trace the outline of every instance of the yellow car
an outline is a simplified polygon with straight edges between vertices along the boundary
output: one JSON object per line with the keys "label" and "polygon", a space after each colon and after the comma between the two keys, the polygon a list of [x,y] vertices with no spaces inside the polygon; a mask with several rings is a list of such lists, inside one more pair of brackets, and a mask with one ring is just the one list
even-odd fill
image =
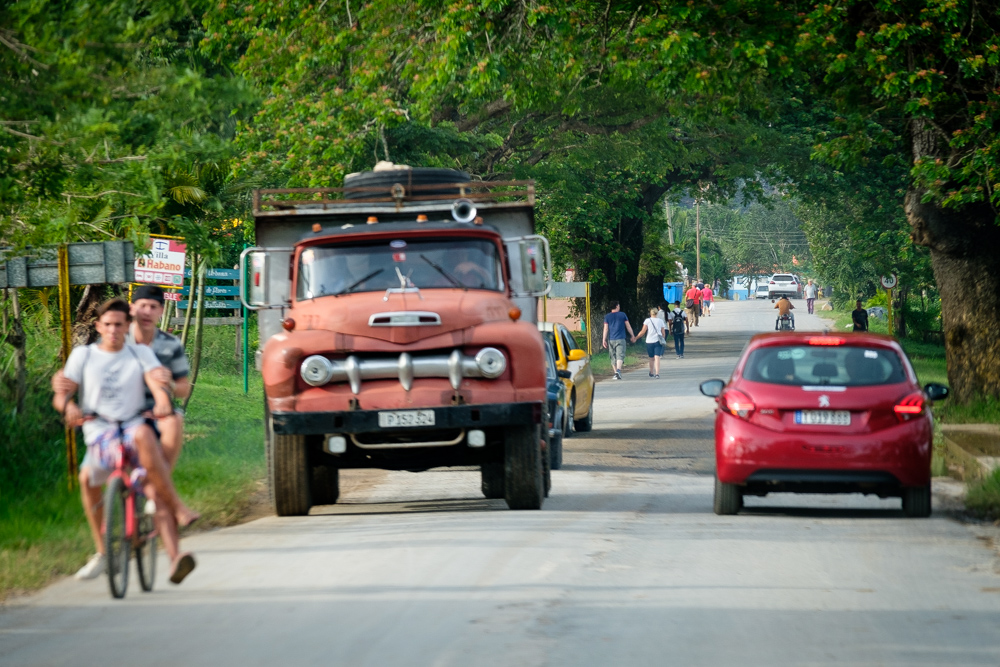
{"label": "yellow car", "polygon": [[566,385],[569,405],[563,430],[564,436],[569,437],[573,430],[584,432],[591,431],[593,423],[593,398],[595,382],[591,368],[589,355],[579,347],[567,328],[561,324],[549,322],[539,322],[538,327],[543,336],[555,344],[557,370],[568,370],[572,376],[563,380]]}

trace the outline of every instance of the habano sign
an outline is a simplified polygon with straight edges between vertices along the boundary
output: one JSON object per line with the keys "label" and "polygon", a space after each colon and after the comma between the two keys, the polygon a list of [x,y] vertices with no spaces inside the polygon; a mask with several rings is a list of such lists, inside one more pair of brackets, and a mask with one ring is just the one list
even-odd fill
{"label": "habano sign", "polygon": [[135,258],[135,282],[160,285],[171,287],[179,287],[183,285],[185,267],[186,245],[182,240],[162,237],[150,237],[150,255]]}

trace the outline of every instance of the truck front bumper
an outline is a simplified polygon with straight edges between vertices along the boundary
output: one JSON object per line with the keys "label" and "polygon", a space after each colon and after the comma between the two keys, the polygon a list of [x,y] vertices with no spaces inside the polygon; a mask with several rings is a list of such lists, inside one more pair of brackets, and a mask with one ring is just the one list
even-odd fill
{"label": "truck front bumper", "polygon": [[[413,409],[434,410],[435,422],[433,429],[481,429],[501,426],[539,424],[542,420],[542,404],[538,402],[442,406]],[[274,434],[287,435],[358,434],[397,430],[380,427],[378,416],[381,409],[331,412],[275,412],[271,414]],[[418,430],[422,427],[410,428],[404,430]]]}

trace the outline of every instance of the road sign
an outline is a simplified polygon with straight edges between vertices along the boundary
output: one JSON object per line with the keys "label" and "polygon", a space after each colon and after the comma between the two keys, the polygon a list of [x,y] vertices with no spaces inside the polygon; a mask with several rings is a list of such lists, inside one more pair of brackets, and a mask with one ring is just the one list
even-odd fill
{"label": "road sign", "polygon": [[[68,285],[80,285],[131,282],[133,269],[133,243],[123,241],[109,241],[92,243],[71,243],[65,245],[68,264]],[[55,245],[24,249],[20,256],[4,257],[4,251],[0,248],[0,288],[44,287],[60,285],[59,252]]]}
{"label": "road sign", "polygon": [[890,290],[896,286],[898,281],[898,277],[894,274],[889,274],[881,277],[880,282],[883,288]]}
{"label": "road sign", "polygon": [[[239,296],[239,286],[204,286],[204,292],[205,296]],[[179,294],[188,295],[190,292],[190,287],[184,287]]]}
{"label": "road sign", "polygon": [[555,298],[582,298],[586,297],[587,291],[587,282],[554,282],[550,281],[550,291],[548,296]]}
{"label": "road sign", "polygon": [[150,255],[136,258],[135,263],[135,282],[172,287],[180,287],[183,283],[186,252],[186,244],[181,240],[150,236]]}
{"label": "road sign", "polygon": [[[239,300],[206,300],[204,302],[204,309],[239,309],[243,306]],[[178,310],[187,310],[189,301],[187,300],[180,300],[177,305]]]}
{"label": "road sign", "polygon": [[[234,280],[239,280],[239,273],[238,269],[230,269],[210,268],[206,270],[206,278],[211,279]],[[185,270],[185,277],[191,277],[191,270],[189,268]]]}

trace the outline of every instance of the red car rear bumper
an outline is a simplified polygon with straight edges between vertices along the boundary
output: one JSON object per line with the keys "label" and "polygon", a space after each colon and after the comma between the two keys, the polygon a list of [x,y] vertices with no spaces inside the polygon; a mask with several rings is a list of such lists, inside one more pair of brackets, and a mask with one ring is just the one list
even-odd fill
{"label": "red car rear bumper", "polygon": [[836,433],[831,426],[827,432],[780,432],[770,430],[725,413],[717,412],[715,428],[717,476],[721,482],[733,484],[762,483],[771,475],[792,483],[799,473],[803,482],[821,480],[836,481],[839,475],[847,485],[861,486],[867,475],[875,481],[879,472],[885,480],[890,475],[902,486],[921,486],[929,484],[932,435],[931,419],[924,416],[874,433],[845,435]]}

